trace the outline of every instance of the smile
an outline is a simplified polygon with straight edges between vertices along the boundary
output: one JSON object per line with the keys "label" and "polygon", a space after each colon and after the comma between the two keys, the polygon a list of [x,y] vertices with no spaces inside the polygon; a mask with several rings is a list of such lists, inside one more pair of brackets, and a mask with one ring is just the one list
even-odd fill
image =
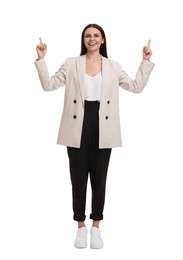
{"label": "smile", "polygon": [[98,44],[96,43],[88,43],[89,46],[92,47]]}

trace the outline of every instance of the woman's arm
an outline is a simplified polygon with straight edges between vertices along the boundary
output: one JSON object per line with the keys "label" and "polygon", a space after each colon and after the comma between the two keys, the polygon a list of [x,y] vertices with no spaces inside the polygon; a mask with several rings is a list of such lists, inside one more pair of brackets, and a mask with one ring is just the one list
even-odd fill
{"label": "woman's arm", "polygon": [[124,89],[134,93],[138,93],[142,92],[148,81],[150,75],[154,66],[154,63],[153,63],[149,60],[152,55],[152,52],[150,48],[150,39],[148,42],[148,45],[143,47],[143,59],[137,71],[135,79],[133,79],[130,77],[128,75],[122,68],[123,67],[120,67],[119,76],[119,85]]}
{"label": "woman's arm", "polygon": [[43,90],[47,91],[51,91],[55,90],[64,85],[65,85],[66,77],[66,66],[67,65],[63,64],[58,71],[54,75],[50,77],[49,74],[46,64],[45,59],[45,55],[47,50],[47,46],[46,44],[42,42],[41,37],[40,39],[39,37],[40,41],[39,45],[36,46],[36,49],[38,57],[36,61],[35,60],[35,65],[37,69],[41,84],[43,88]]}

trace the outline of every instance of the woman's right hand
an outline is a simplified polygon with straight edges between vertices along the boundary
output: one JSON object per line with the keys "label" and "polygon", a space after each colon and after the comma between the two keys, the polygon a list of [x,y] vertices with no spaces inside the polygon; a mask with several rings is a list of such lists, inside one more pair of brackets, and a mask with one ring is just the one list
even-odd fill
{"label": "woman's right hand", "polygon": [[47,46],[44,42],[43,44],[41,37],[39,38],[40,42],[39,45],[36,46],[37,56],[38,54],[38,59],[40,59],[44,58],[45,55],[47,50]]}

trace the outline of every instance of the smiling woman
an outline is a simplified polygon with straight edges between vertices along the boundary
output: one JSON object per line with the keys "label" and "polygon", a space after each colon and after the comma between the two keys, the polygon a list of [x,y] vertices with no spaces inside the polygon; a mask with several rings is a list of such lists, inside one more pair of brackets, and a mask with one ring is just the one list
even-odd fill
{"label": "smiling woman", "polygon": [[58,144],[65,145],[67,149],[69,160],[73,200],[73,217],[78,223],[78,227],[74,244],[78,248],[85,248],[87,245],[87,230],[85,224],[86,189],[89,174],[90,176],[92,191],[92,201],[90,218],[92,219],[92,226],[90,230],[90,248],[103,248],[103,242],[99,225],[103,217],[103,213],[105,198],[105,191],[108,167],[112,148],[122,146],[120,126],[118,86],[134,93],[140,93],[147,83],[154,65],[150,60],[152,53],[150,46],[150,40],[143,50],[143,58],[137,71],[135,79],[131,79],[118,62],[113,61],[108,59],[107,54],[106,39],[104,31],[98,24],[89,24],[83,30],[81,37],[81,51],[80,56],[67,59],[57,72],[50,78],[44,58],[47,51],[47,46],[40,38],[40,43],[36,47],[38,58],[35,62],[42,86],[45,91],[51,91],[65,85],[65,97],[64,108],[58,136]]}
{"label": "smiling woman", "polygon": [[103,43],[104,45],[104,39],[101,33],[98,29],[93,27],[90,27],[86,29],[84,35],[84,46],[86,47],[87,51],[86,69],[86,73],[90,76],[94,76],[101,72],[102,66],[102,61],[100,51],[98,54],[98,51],[100,48]]}
{"label": "smiling woman", "polygon": [[95,28],[91,27],[87,29],[86,30],[84,36],[84,43],[88,51],[88,52],[92,50],[92,51],[96,51],[97,47],[99,49],[102,43],[103,45],[104,41],[104,40],[99,30]]}
{"label": "smiling woman", "polygon": [[91,39],[91,37],[97,38],[96,39],[96,41],[100,42],[100,45],[98,45],[98,49],[100,54],[104,57],[108,58],[107,51],[106,37],[105,34],[104,30],[99,25],[95,24],[88,24],[84,29],[81,36],[81,51],[80,55],[82,55],[86,54],[88,50],[86,45],[88,41],[87,38]]}

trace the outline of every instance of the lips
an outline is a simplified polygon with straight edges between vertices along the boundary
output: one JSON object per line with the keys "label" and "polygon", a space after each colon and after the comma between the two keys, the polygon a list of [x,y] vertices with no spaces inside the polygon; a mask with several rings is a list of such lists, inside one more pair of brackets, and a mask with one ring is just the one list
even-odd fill
{"label": "lips", "polygon": [[87,44],[91,47],[92,47],[96,45],[98,44],[96,43],[91,43],[93,44],[89,43]]}

